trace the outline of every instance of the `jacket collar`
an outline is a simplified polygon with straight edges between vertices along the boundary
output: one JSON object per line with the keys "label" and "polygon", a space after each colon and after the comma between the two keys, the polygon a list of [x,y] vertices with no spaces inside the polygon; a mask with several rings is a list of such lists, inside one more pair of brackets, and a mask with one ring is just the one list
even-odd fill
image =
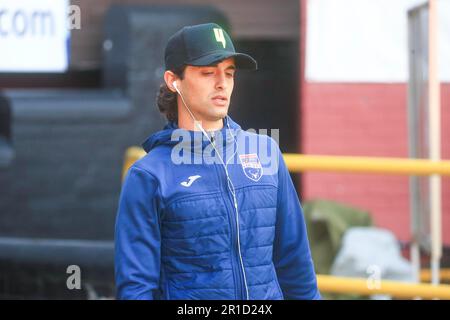
{"label": "jacket collar", "polygon": [[[147,153],[157,146],[164,145],[174,146],[178,144],[184,148],[191,148],[192,152],[203,152],[205,148],[209,146],[210,142],[201,131],[194,131],[179,128],[177,122],[171,121],[165,125],[164,129],[151,135],[143,142],[142,146]],[[227,150],[234,145],[235,139],[241,130],[241,127],[228,116],[223,119],[224,124],[221,129],[213,132],[208,132],[214,139],[217,148],[224,148]]]}

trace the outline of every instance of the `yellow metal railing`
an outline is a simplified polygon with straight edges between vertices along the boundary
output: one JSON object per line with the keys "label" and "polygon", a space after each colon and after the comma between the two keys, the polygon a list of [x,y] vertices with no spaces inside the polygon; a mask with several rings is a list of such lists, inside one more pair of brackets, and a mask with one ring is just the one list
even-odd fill
{"label": "yellow metal railing", "polygon": [[[421,159],[387,158],[363,157],[335,156],[324,156],[284,153],[283,156],[288,168],[290,172],[315,171],[341,172],[385,174],[406,175],[430,175],[434,174],[450,176],[450,161],[433,161]],[[123,175],[125,175],[129,167],[137,160],[145,155],[145,151],[139,147],[131,147],[126,150],[124,169],[123,167]]]}
{"label": "yellow metal railing", "polygon": [[450,161],[433,161],[422,159],[386,158],[364,157],[334,156],[322,156],[314,155],[292,154],[286,153],[282,155],[290,172],[315,171],[347,172],[356,173],[370,173],[404,175],[430,175],[434,174],[450,176]]}
{"label": "yellow metal railing", "polygon": [[370,283],[365,279],[358,278],[338,277],[326,275],[317,275],[318,287],[321,292],[336,293],[369,295],[384,294],[403,299],[419,298],[428,299],[446,299],[450,300],[450,285],[439,285],[437,286],[429,284],[416,284],[394,281],[383,280],[378,283]]}
{"label": "yellow metal railing", "polygon": [[[421,282],[430,282],[432,277],[431,276],[431,270],[429,269],[422,269],[420,273],[420,278]],[[446,268],[444,268],[440,270],[440,280],[442,281],[449,282],[450,280],[450,269]]]}
{"label": "yellow metal railing", "polygon": [[132,165],[135,162],[144,156],[145,156],[146,152],[140,147],[133,146],[128,148],[127,149],[125,153],[124,164],[122,170],[122,180],[124,179],[128,171],[128,170]]}
{"label": "yellow metal railing", "polygon": [[[359,157],[337,156],[321,156],[284,153],[283,157],[290,172],[317,171],[340,172],[384,174],[407,175],[430,175],[434,174],[450,176],[450,161],[432,161],[421,159]],[[366,295],[384,294],[399,298],[417,298],[432,299],[436,298],[443,299],[450,299],[450,285],[441,285],[437,286],[423,283],[415,284],[401,282],[382,280],[378,288],[370,288],[365,279],[337,277],[326,275],[317,275],[318,284],[320,291],[332,293],[348,293]],[[123,179],[132,164],[146,154],[141,147],[131,147],[126,150],[122,175]],[[421,270],[421,281],[429,281],[431,277],[431,270]],[[441,280],[450,280],[450,269],[442,269],[441,274]]]}

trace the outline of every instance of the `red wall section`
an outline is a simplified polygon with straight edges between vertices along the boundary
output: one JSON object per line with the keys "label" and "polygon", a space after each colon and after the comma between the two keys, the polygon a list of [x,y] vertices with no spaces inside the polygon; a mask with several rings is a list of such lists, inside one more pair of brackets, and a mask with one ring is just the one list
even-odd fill
{"label": "red wall section", "polygon": [[[299,133],[300,138],[299,152],[308,154],[349,155],[370,156],[407,157],[407,84],[372,84],[324,83],[309,83],[305,81],[304,73],[305,69],[307,0],[300,0],[300,92]],[[368,210],[372,213],[376,226],[392,229],[401,240],[410,240],[409,197],[408,177],[402,176],[320,173],[311,172],[302,175],[302,200],[317,198],[325,198],[339,201]],[[442,122],[442,158],[450,160],[450,83],[441,86]],[[442,182],[443,237],[445,245],[450,245],[450,177],[443,177]]]}
{"label": "red wall section", "polygon": [[[311,154],[399,157],[408,157],[407,131],[407,84],[349,84],[327,83],[308,83],[303,81],[301,89],[301,153]],[[408,177],[399,176],[320,173],[310,173],[303,174],[302,183],[302,200],[317,198],[332,199],[370,210],[376,225],[390,229],[402,240],[410,240],[409,197]],[[442,157],[450,160],[450,84],[444,84],[441,89],[442,115]],[[450,178],[446,177],[442,179],[443,219],[443,237],[446,244],[450,244]]]}

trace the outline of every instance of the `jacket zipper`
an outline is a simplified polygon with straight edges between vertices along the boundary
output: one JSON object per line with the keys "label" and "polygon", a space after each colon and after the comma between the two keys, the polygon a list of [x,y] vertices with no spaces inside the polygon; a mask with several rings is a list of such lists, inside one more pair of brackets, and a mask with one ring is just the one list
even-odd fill
{"label": "jacket zipper", "polygon": [[[233,239],[236,238],[236,244],[233,243],[233,248],[235,252],[237,247],[238,264],[240,265],[240,269],[238,273],[239,277],[240,288],[240,296],[245,300],[249,300],[249,295],[248,288],[244,266],[241,252],[240,239],[239,214],[237,201],[236,196],[236,191],[229,175],[227,167],[222,158],[221,158],[227,181],[226,180],[228,192],[227,193],[232,198],[231,201],[235,210],[230,211],[235,213],[230,217],[235,216],[235,219],[230,219],[237,224],[231,223],[233,231],[235,231],[237,237],[232,236]],[[217,151],[214,139],[214,133],[211,139],[209,139],[213,147]],[[235,192],[231,192],[230,184],[234,191]],[[235,228],[237,230],[233,230]]]}
{"label": "jacket zipper", "polygon": [[234,204],[236,216],[237,237],[237,239],[238,255],[242,273],[244,288],[244,292],[243,294],[244,300],[249,300],[249,296],[247,280],[246,279],[245,268],[243,262],[241,250],[240,239],[239,215],[237,202],[235,194],[233,195]]}
{"label": "jacket zipper", "polygon": [[[231,200],[232,208],[231,212],[233,213],[231,216],[233,236],[233,253],[237,255],[237,263],[239,266],[239,270],[237,273],[239,277],[239,284],[240,282],[239,291],[241,299],[245,300],[249,300],[248,288],[246,279],[245,270],[242,257],[240,245],[240,239],[239,216],[237,200],[234,194],[228,190],[227,194],[229,195],[229,199]],[[224,166],[227,176],[229,177],[228,169]],[[226,188],[229,189],[229,187]]]}

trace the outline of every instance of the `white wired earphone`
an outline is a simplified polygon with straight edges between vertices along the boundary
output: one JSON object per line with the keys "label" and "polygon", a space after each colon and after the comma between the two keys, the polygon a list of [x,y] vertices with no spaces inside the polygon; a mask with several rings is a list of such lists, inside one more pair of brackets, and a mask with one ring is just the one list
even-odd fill
{"label": "white wired earphone", "polygon": [[222,163],[225,167],[227,167],[229,160],[233,158],[237,151],[237,141],[230,128],[229,125],[228,120],[227,123],[228,129],[230,129],[230,134],[232,135],[235,143],[236,149],[234,153],[225,163],[219,153],[211,139],[201,125],[199,121],[197,121],[193,114],[187,105],[185,101],[183,96],[177,86],[176,81],[175,81],[171,83],[180,96],[184,105],[186,109],[189,113],[193,120],[195,125],[198,127],[208,140],[211,144],[218,155]]}
{"label": "white wired earphone", "polygon": [[193,120],[195,125],[198,127],[208,140],[213,147],[220,159],[224,168],[226,175],[228,188],[233,196],[234,204],[236,212],[237,230],[238,230],[237,235],[239,255],[242,269],[243,270],[244,280],[246,292],[246,297],[249,301],[249,295],[246,277],[245,270],[243,264],[240,246],[239,216],[236,193],[235,188],[229,176],[227,168],[228,162],[234,157],[237,152],[237,142],[235,137],[231,130],[229,125],[229,121],[227,121],[227,125],[230,133],[233,137],[235,145],[235,151],[231,157],[225,162],[224,161],[211,139],[201,125],[199,121],[197,121],[189,108],[185,102],[184,98],[177,86],[176,81],[173,81],[172,84],[175,89],[180,96],[183,103],[186,109],[189,113]]}

